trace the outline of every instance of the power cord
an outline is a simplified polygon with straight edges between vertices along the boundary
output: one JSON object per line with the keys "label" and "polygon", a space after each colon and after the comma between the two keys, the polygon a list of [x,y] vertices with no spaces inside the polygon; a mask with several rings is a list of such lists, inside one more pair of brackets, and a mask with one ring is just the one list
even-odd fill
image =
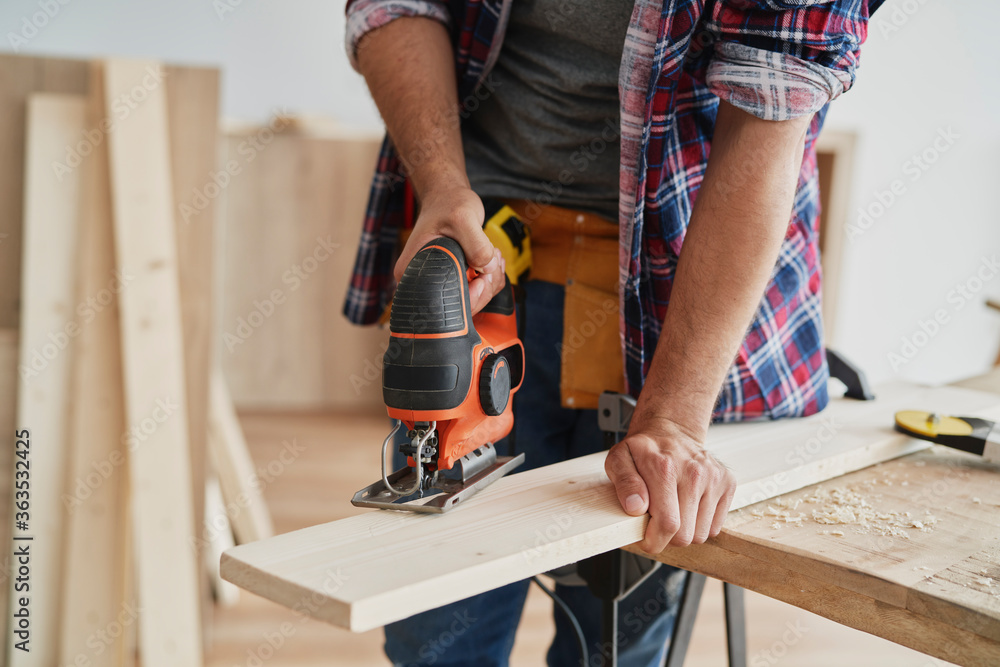
{"label": "power cord", "polygon": [[551,598],[556,605],[565,615],[573,627],[577,638],[581,655],[581,664],[585,667],[589,664],[589,658],[586,641],[583,632],[578,620],[565,602],[542,582],[538,576],[533,576],[532,581],[540,587],[543,592]]}

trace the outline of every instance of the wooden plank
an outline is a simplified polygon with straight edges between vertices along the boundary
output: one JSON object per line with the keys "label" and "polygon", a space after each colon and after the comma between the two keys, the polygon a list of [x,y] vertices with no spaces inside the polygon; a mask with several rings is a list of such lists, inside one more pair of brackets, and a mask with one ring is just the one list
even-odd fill
{"label": "wooden plank", "polygon": [[[218,159],[219,73],[217,69],[167,66],[165,83],[170,142],[171,171],[177,228],[176,233],[184,348],[185,375],[193,499],[192,506],[194,526],[201,525],[204,518],[204,498],[208,460],[207,445],[209,386],[213,340],[211,335],[214,312],[213,267],[217,197],[204,196],[215,176]],[[212,616],[210,582],[207,572],[200,578],[203,622],[208,624]],[[201,563],[203,554],[199,553],[197,562]],[[209,637],[206,627],[203,637]],[[197,208],[192,208],[197,197]],[[188,213],[196,210],[197,216]]]}
{"label": "wooden plank", "polygon": [[[2,54],[0,58],[0,328],[18,329],[19,321],[22,268],[22,229],[24,194],[24,176],[26,129],[26,104],[28,96],[35,92],[47,92],[86,95],[88,88],[88,67],[85,61],[50,58],[41,58]],[[59,162],[65,164],[82,137],[76,137],[58,158]]]}
{"label": "wooden plank", "polygon": [[[603,453],[505,477],[452,513],[434,516],[395,512],[374,512],[281,535],[226,551],[222,564],[222,577],[259,595],[291,607],[307,605],[313,616],[355,631],[362,631],[639,540],[647,518],[624,515],[603,469]],[[706,446],[735,472],[739,483],[734,508],[927,447],[892,430],[893,412],[904,407],[930,406],[945,411],[957,408],[1000,407],[1000,397],[957,388],[927,388],[900,383],[878,388],[879,399],[870,403],[836,399],[825,413],[800,420],[713,426]],[[330,502],[347,502],[347,493],[339,489]],[[377,443],[372,444],[372,455],[377,457]]]}
{"label": "wooden plank", "polygon": [[232,529],[226,509],[218,479],[211,475],[206,482],[206,513],[204,519],[205,529],[209,536],[209,543],[204,550],[204,557],[215,598],[222,607],[234,606],[239,600],[239,588],[222,579],[219,572],[220,559],[223,552],[235,545]]}
{"label": "wooden plank", "polygon": [[[10,665],[50,665],[57,660],[64,518],[59,480],[64,480],[68,450],[68,413],[71,405],[70,372],[74,338],[79,329],[74,328],[75,271],[78,229],[79,170],[55,170],[53,165],[63,160],[66,148],[76,142],[85,130],[86,106],[83,97],[37,93],[29,97],[25,172],[22,298],[17,428],[29,430],[27,497],[19,496],[25,489],[14,489],[15,503],[28,501],[24,516],[15,512],[15,519],[26,519],[26,524],[14,530],[14,538],[25,538],[25,542],[14,541],[14,551],[27,545],[31,563],[31,595],[11,594],[10,614],[24,614],[23,607],[30,606],[31,636],[17,636],[8,645]],[[17,650],[17,640],[29,639],[25,650]]]}
{"label": "wooden plank", "polygon": [[274,532],[270,514],[259,485],[254,483],[256,472],[222,374],[218,371],[212,373],[211,384],[209,434],[209,445],[213,469],[218,476],[227,515],[238,543],[247,543],[271,537]]}
{"label": "wooden plank", "polygon": [[353,326],[341,315],[341,299],[349,283],[371,178],[381,138],[350,133],[297,133],[278,123],[271,126],[243,128],[225,133],[224,151],[231,181],[225,191],[223,280],[220,360],[237,408],[384,410],[380,389],[380,366],[388,331]]}
{"label": "wooden plank", "polygon": [[109,136],[113,212],[117,263],[122,272],[132,277],[129,288],[121,293],[120,300],[126,416],[130,437],[137,441],[129,457],[137,595],[143,611],[139,618],[139,643],[143,664],[155,667],[202,665],[199,572],[196,558],[182,330],[167,108],[161,65],[153,62],[112,60],[105,64],[105,101],[109,109],[123,97],[135,103]]}
{"label": "wooden plank", "polygon": [[[74,352],[68,481],[62,501],[67,510],[66,553],[73,555],[65,560],[61,636],[59,644],[60,664],[87,664],[110,667],[125,664],[125,633],[103,634],[123,618],[134,625],[136,602],[127,598],[123,574],[127,569],[126,529],[129,504],[124,482],[127,472],[127,449],[122,440],[125,424],[117,293],[129,287],[128,278],[116,272],[106,142],[99,143],[81,166],[80,233],[77,304],[85,304],[72,314],[79,326]],[[105,115],[99,66],[93,65],[91,80],[94,86],[88,101],[87,127],[98,127]],[[94,642],[94,637],[105,637],[105,641]]]}

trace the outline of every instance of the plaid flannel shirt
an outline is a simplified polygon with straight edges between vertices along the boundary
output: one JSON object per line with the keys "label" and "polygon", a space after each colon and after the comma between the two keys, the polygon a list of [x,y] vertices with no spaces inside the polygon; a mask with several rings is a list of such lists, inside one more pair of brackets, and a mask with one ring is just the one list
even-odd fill
{"label": "plaid flannel shirt", "polygon": [[[719,98],[763,119],[780,121],[812,113],[790,221],[770,281],[723,385],[713,415],[714,422],[801,416],[818,412],[828,403],[826,363],[821,320],[821,279],[818,249],[819,198],[815,144],[829,102],[851,87],[870,15],[883,0],[636,0],[625,42],[619,80],[621,123],[620,216],[620,321],[627,386],[632,395],[638,395],[651,362],[669,301],[678,256],[706,168]],[[367,32],[402,16],[424,16],[448,26],[455,46],[459,100],[469,100],[498,57],[512,0],[353,0],[347,7],[347,52],[355,68],[358,41]],[[405,168],[387,136],[377,164],[354,271],[343,311],[357,324],[374,324],[391,299],[398,235],[404,216]]]}

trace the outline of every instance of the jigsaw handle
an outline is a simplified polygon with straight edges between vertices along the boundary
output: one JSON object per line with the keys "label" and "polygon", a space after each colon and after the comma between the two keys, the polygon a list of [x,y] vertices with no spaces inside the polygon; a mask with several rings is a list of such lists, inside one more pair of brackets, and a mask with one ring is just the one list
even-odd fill
{"label": "jigsaw handle", "polygon": [[393,300],[389,323],[390,333],[418,336],[435,335],[461,332],[469,326],[470,312],[467,270],[464,253],[458,243],[450,238],[440,237],[425,244],[409,262],[397,287]]}

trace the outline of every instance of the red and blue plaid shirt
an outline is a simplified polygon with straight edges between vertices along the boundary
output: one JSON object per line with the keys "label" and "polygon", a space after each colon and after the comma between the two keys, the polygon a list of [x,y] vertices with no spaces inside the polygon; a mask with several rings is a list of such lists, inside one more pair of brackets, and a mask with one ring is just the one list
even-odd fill
{"label": "red and blue plaid shirt", "polygon": [[[621,123],[620,218],[620,319],[627,386],[637,396],[653,357],[668,304],[677,261],[696,196],[705,173],[719,98],[766,120],[783,120],[812,113],[792,214],[774,271],[746,336],[724,382],[712,417],[716,422],[801,416],[819,412],[828,402],[828,376],[821,322],[821,277],[818,248],[819,198],[815,144],[829,102],[851,87],[869,17],[881,0],[636,0],[625,43],[619,81]],[[436,19],[450,29],[455,49],[460,101],[469,99],[497,60],[512,0],[356,0],[347,4],[347,51],[356,68],[356,44],[365,33],[404,15]],[[404,223],[406,193],[403,164],[387,137],[377,163],[355,267],[343,312],[358,325],[375,323],[389,302],[394,287],[392,270],[398,253],[398,233]]]}

